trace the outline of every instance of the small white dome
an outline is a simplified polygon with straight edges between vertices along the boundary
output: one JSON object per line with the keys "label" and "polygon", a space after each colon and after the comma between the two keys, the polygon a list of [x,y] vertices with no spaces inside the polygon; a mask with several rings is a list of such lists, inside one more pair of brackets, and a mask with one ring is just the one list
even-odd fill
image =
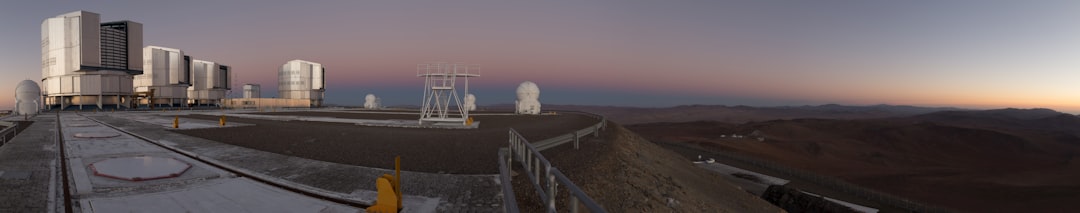
{"label": "small white dome", "polygon": [[15,90],[16,102],[16,112],[20,115],[35,115],[39,111],[41,102],[40,103],[41,90],[37,83],[31,80],[25,80],[18,83]]}
{"label": "small white dome", "polygon": [[365,99],[364,108],[371,109],[376,109],[381,108],[381,102],[379,98],[373,94],[366,94]]}
{"label": "small white dome", "polygon": [[517,89],[518,100],[533,99],[538,99],[540,91],[537,85],[530,81],[526,81],[521,83]]}
{"label": "small white dome", "polygon": [[470,111],[474,111],[476,108],[476,97],[472,94],[467,94],[464,99],[463,109]]}
{"label": "small white dome", "polygon": [[539,101],[539,94],[540,92],[538,86],[534,83],[530,81],[525,81],[518,86],[517,93],[517,101],[515,101],[516,109],[517,114],[539,114],[541,105]]}

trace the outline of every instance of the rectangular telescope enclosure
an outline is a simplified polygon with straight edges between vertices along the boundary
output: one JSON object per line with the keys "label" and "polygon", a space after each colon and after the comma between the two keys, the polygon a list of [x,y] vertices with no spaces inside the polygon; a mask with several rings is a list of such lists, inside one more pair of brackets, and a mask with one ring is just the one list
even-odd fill
{"label": "rectangular telescope enclosure", "polygon": [[213,62],[200,60],[192,60],[191,67],[191,85],[188,89],[188,104],[203,106],[219,105],[226,96],[226,92],[230,89],[231,81],[230,77],[231,67]]}
{"label": "rectangular telescope enclosure", "polygon": [[293,60],[284,64],[279,71],[279,93],[282,99],[304,99],[311,100],[311,107],[319,107],[323,104],[325,88],[325,67],[321,64],[313,62],[301,60]]}
{"label": "rectangular telescope enclosure", "polygon": [[143,73],[142,26],[139,22],[121,21],[100,23],[100,14],[83,11],[76,11],[45,19],[42,23],[41,31],[42,63],[42,86],[45,105],[49,108],[88,107],[96,108],[111,107],[130,107],[132,103],[133,87],[133,75],[138,75]]}
{"label": "rectangular telescope enclosure", "polygon": [[150,100],[140,100],[140,104],[149,104],[175,106],[187,103],[187,90],[190,85],[191,79],[191,57],[184,55],[183,51],[178,49],[154,46],[148,46],[143,49],[143,58],[146,59],[144,65],[144,71],[142,75],[135,75],[134,80],[135,92],[140,93],[147,93],[154,92],[146,98]]}
{"label": "rectangular telescope enclosure", "polygon": [[260,87],[262,87],[258,84],[245,84],[243,87],[243,98],[247,99],[254,98],[261,98],[261,91]]}

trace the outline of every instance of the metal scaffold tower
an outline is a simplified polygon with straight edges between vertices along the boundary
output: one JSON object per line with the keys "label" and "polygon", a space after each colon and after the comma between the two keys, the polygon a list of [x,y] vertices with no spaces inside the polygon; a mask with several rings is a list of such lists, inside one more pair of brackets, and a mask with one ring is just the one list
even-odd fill
{"label": "metal scaffold tower", "polygon": [[[435,63],[417,64],[417,77],[425,77],[425,91],[422,103],[421,111],[420,124],[428,122],[432,123],[443,122],[457,122],[465,124],[469,117],[468,112],[462,105],[461,96],[457,94],[458,82],[458,78],[462,78],[462,86],[465,94],[468,94],[468,81],[470,77],[480,77],[479,65],[468,65],[461,63],[433,62]],[[452,115],[452,110],[456,110]]]}

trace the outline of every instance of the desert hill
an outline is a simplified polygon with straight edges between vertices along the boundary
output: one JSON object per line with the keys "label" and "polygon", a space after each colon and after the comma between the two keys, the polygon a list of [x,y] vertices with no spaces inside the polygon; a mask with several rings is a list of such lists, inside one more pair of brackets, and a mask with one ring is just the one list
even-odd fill
{"label": "desert hill", "polygon": [[[1080,200],[1080,161],[1075,156],[1080,155],[1080,117],[1044,109],[1003,109],[979,111],[945,111],[902,117],[844,120],[836,119],[804,119],[776,120],[736,124],[712,121],[640,124],[627,127],[650,140],[692,144],[706,149],[732,151],[783,164],[792,167],[840,178],[859,185],[935,205],[973,212],[1056,212],[1080,207],[1074,200]],[[763,142],[747,138],[731,139],[730,134],[748,135],[757,129],[767,139]]]}
{"label": "desert hill", "polygon": [[[583,141],[580,148],[576,150],[569,144],[543,151],[542,154],[594,199],[610,212],[784,212],[781,209],[741,189],[714,173],[698,168],[685,158],[675,153],[650,142],[617,124],[609,122],[608,128],[601,133],[602,137]],[[525,212],[542,211],[538,198],[525,177],[520,175],[513,178],[520,206]],[[560,190],[559,208],[565,208],[566,190]]]}

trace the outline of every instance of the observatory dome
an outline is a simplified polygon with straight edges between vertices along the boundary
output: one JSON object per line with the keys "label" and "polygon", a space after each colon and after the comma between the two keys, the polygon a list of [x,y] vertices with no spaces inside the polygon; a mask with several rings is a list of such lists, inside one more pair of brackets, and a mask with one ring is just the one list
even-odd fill
{"label": "observatory dome", "polygon": [[380,105],[381,105],[379,98],[373,94],[366,94],[365,99],[364,108],[369,109],[377,109],[381,107]]}
{"label": "observatory dome", "polygon": [[476,110],[476,97],[472,94],[467,94],[464,99],[464,102],[463,107],[465,110],[472,111]]}
{"label": "observatory dome", "polygon": [[541,105],[538,99],[540,92],[538,86],[534,83],[530,81],[526,81],[521,83],[517,89],[517,101],[515,102],[516,108],[516,112],[519,114],[539,114]]}
{"label": "observatory dome", "polygon": [[20,115],[35,115],[39,111],[41,90],[37,83],[31,80],[24,80],[17,84],[15,91],[16,95],[16,112]]}

